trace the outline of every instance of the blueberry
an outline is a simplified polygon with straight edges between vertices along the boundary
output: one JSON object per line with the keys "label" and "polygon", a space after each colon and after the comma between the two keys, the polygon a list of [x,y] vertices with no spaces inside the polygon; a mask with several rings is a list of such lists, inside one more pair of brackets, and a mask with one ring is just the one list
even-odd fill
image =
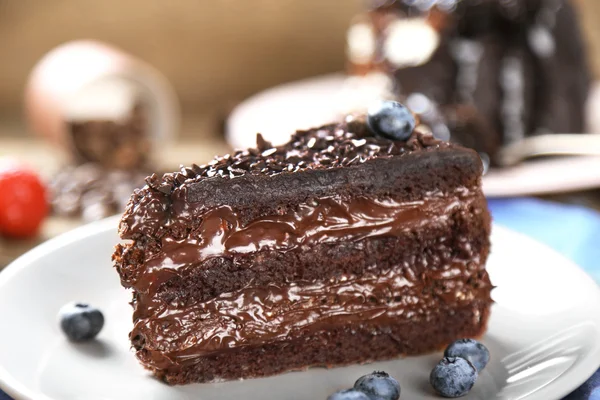
{"label": "blueberry", "polygon": [[465,359],[475,366],[478,372],[481,372],[489,362],[490,356],[488,349],[481,343],[473,339],[459,339],[448,346],[444,352],[444,356],[449,357],[460,357]]}
{"label": "blueberry", "polygon": [[436,366],[432,371],[430,375],[430,382],[435,391],[444,397],[453,398],[459,397],[468,393],[474,385],[478,375],[476,368],[468,361],[459,357],[444,357]]}
{"label": "blueberry", "polygon": [[371,400],[397,400],[400,396],[400,386],[397,380],[390,376],[386,372],[380,371],[376,371],[371,374],[360,377],[354,384],[354,389],[358,390],[368,395]]}
{"label": "blueberry", "polygon": [[415,118],[408,108],[400,103],[393,101],[384,101],[369,108],[367,118],[367,124],[371,131],[376,135],[382,136],[389,139],[404,141],[408,139],[415,127],[416,123]]}
{"label": "blueberry", "polygon": [[89,305],[80,303],[69,303],[62,307],[59,312],[60,324],[62,330],[71,341],[80,342],[93,339],[101,330],[104,324],[104,318],[101,311]]}
{"label": "blueberry", "polygon": [[367,395],[357,390],[353,389],[345,389],[347,390],[342,390],[335,393],[329,396],[326,400],[371,400]]}

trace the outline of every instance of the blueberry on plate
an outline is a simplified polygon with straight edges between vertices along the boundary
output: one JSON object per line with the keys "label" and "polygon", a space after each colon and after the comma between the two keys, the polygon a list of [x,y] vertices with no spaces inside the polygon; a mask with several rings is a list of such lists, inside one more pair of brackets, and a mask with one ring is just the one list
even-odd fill
{"label": "blueberry on plate", "polygon": [[366,394],[357,390],[353,389],[347,389],[336,392],[328,397],[327,400],[371,400]]}
{"label": "blueberry on plate", "polygon": [[471,390],[477,378],[478,374],[476,368],[468,361],[462,358],[456,357],[444,357],[436,366],[432,371],[430,375],[430,383],[437,393],[444,397],[453,398],[464,396]]}
{"label": "blueberry on plate", "polygon": [[393,140],[406,141],[410,136],[415,127],[416,123],[415,118],[408,108],[396,101],[383,101],[369,108],[367,116],[367,125],[374,134],[380,136]]}
{"label": "blueberry on plate", "polygon": [[101,311],[89,305],[81,303],[69,303],[62,307],[59,312],[60,324],[62,330],[70,341],[79,342],[90,340],[97,336],[104,324],[104,318]]}
{"label": "blueberry on plate", "polygon": [[444,357],[460,357],[465,359],[475,366],[478,372],[482,371],[488,363],[490,358],[490,354],[487,348],[479,342],[473,339],[459,339],[448,346],[444,353]]}
{"label": "blueberry on plate", "polygon": [[354,383],[354,389],[362,392],[368,395],[371,400],[398,400],[401,392],[399,382],[384,371],[376,371],[370,374],[361,377]]}

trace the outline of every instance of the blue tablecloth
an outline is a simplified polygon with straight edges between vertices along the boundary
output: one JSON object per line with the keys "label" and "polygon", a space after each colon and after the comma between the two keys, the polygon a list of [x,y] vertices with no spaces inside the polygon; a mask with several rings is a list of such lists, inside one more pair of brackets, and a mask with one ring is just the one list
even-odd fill
{"label": "blue tablecloth", "polygon": [[[490,208],[495,222],[530,236],[548,245],[572,260],[586,270],[600,284],[600,247],[598,243],[600,239],[600,215],[596,212],[583,207],[560,204],[536,199],[523,198],[521,199],[494,199],[489,202]],[[583,385],[563,400],[600,400],[600,369]],[[0,400],[11,400],[8,396],[0,392]]]}

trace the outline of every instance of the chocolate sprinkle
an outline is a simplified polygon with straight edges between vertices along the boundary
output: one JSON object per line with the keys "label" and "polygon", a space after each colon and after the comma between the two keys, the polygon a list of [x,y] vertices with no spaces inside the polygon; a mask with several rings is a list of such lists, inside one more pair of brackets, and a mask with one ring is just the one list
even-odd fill
{"label": "chocolate sprinkle", "polygon": [[181,167],[179,172],[165,174],[160,182],[156,182],[154,177],[147,179],[148,187],[166,194],[175,187],[200,181],[209,177],[219,176],[225,179],[233,179],[247,174],[272,176],[282,173],[293,173],[303,170],[345,167],[362,163],[377,158],[384,158],[401,155],[419,149],[434,147],[448,147],[447,143],[434,138],[428,131],[420,131],[418,126],[406,142],[396,141],[374,136],[368,128],[363,117],[349,117],[345,122],[326,125],[321,127],[294,133],[288,143],[280,146],[273,146],[259,135],[257,137],[257,147],[217,157],[205,165],[192,164],[191,168]]}

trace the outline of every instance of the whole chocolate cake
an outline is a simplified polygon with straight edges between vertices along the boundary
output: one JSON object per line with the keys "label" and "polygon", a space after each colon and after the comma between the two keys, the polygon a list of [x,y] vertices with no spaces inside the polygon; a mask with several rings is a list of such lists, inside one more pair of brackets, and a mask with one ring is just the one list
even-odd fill
{"label": "whole chocolate cake", "polygon": [[584,131],[584,113],[590,80],[582,37],[575,9],[569,0],[368,0],[368,12],[356,18],[348,33],[348,56],[350,73],[354,75],[384,74],[391,78],[391,92],[396,96],[400,95],[410,104],[410,96],[415,97],[415,110],[434,115],[434,121],[429,121],[436,136],[447,138],[450,133],[452,140],[487,154],[494,160],[501,146],[515,142],[528,135],[543,133],[580,133]]}
{"label": "whole chocolate cake", "polygon": [[[331,366],[366,362],[434,351],[461,337],[479,337],[485,330],[490,310],[492,286],[484,266],[489,252],[490,218],[481,188],[482,162],[475,151],[435,139],[396,102],[399,121],[375,115],[349,117],[343,122],[295,133],[287,144],[275,147],[258,136],[257,147],[217,158],[205,166],[193,165],[178,172],[147,178],[147,186],[134,192],[120,223],[120,236],[129,242],[117,245],[113,260],[124,287],[133,289],[134,326],[129,338],[141,363],[158,377],[171,384],[258,377],[316,366]],[[391,130],[401,134],[383,137]]]}

